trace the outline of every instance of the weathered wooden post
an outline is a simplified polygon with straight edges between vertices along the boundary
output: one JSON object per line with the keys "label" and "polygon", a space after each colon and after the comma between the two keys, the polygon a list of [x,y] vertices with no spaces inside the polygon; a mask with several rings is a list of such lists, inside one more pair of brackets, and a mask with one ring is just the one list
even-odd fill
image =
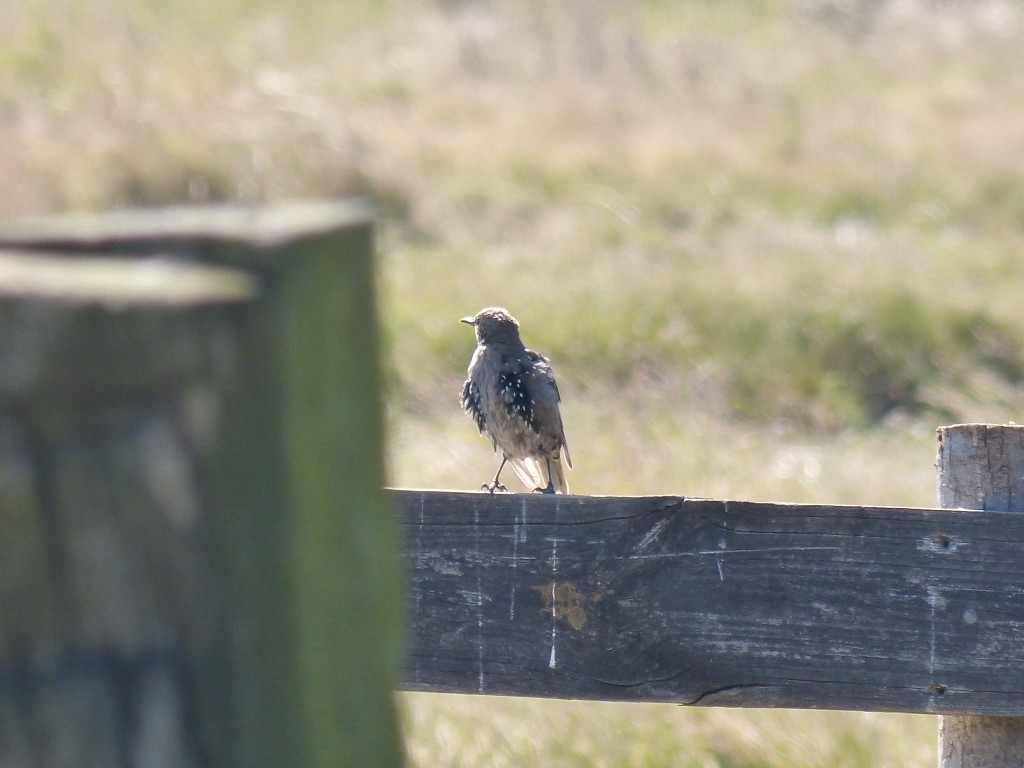
{"label": "weathered wooden post", "polygon": [[392,700],[400,658],[401,587],[393,522],[383,491],[380,395],[370,219],[359,205],[315,205],[272,209],[181,209],[80,219],[40,220],[0,225],[0,764],[62,766],[395,766],[402,762]]}
{"label": "weathered wooden post", "polygon": [[[938,463],[939,499],[941,507],[1024,513],[1024,426],[973,424],[963,424],[939,428],[938,433]],[[939,768],[1017,768],[1024,764],[1024,718],[975,716],[941,716],[939,730]],[[971,616],[964,620],[985,621],[984,616]]]}

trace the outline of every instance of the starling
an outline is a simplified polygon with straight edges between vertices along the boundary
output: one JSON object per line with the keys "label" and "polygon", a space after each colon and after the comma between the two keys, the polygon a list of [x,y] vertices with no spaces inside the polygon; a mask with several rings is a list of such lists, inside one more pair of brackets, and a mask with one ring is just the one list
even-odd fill
{"label": "starling", "polygon": [[468,379],[463,386],[461,399],[463,408],[475,421],[481,433],[490,438],[496,451],[501,451],[503,459],[492,481],[481,486],[490,492],[507,490],[498,480],[506,463],[510,463],[525,485],[543,493],[569,493],[561,457],[564,451],[566,465],[572,467],[559,409],[560,396],[553,373],[546,358],[524,346],[520,338],[519,324],[504,308],[484,308],[474,316],[460,319],[474,328],[478,345],[468,367]]}

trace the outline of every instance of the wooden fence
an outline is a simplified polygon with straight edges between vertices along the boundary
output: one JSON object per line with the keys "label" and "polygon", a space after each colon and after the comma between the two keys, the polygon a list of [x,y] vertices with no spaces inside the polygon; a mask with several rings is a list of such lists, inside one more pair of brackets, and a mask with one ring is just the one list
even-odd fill
{"label": "wooden fence", "polygon": [[940,498],[949,509],[928,509],[774,504],[665,497],[613,498],[513,496],[421,491],[394,491],[404,524],[412,619],[405,679],[410,690],[676,703],[684,705],[864,710],[941,714],[939,764],[944,768],[1024,766],[1024,555],[1024,426],[957,425],[939,430]]}
{"label": "wooden fence", "polygon": [[394,561],[396,526],[383,493],[380,386],[374,304],[371,219],[365,209],[352,205],[313,205],[264,210],[234,208],[164,211],[4,224],[0,230],[0,764],[6,768],[274,766],[396,766],[402,761],[391,700],[400,657],[401,585]]}
{"label": "wooden fence", "polygon": [[396,493],[404,520],[413,619],[406,682],[414,690],[730,706],[1024,715],[1024,646],[1021,642],[1024,619],[1024,515],[931,510],[789,505],[666,498],[539,498],[411,491]]}
{"label": "wooden fence", "polygon": [[830,708],[941,714],[940,766],[1024,765],[1024,515],[1024,427],[965,425],[940,429],[939,491],[942,509],[792,505],[662,497],[612,498],[382,490],[380,379],[374,315],[371,223],[366,211],[346,204],[269,210],[210,209],[26,222],[0,228],[0,766],[398,766],[402,761],[391,695],[393,689],[677,703],[686,705]]}

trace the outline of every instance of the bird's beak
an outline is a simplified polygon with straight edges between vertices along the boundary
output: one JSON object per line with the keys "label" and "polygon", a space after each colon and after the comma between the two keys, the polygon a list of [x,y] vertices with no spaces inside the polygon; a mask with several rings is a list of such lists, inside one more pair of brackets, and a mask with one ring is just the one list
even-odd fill
{"label": "bird's beak", "polygon": [[459,322],[468,324],[469,325],[474,326],[476,321],[474,317],[470,316],[461,318]]}

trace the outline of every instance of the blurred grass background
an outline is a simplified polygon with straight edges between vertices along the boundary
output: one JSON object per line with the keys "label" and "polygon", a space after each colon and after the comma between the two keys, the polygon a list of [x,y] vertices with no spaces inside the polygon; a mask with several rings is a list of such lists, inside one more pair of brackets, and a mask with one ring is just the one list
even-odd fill
{"label": "blurred grass background", "polygon": [[[210,201],[370,195],[379,203],[381,308],[386,333],[391,476],[395,485],[474,489],[491,475],[496,460],[456,403],[473,338],[457,319],[489,304],[507,305],[522,322],[525,341],[550,356],[559,377],[577,493],[663,494],[867,504],[934,504],[934,427],[959,420],[1013,421],[1022,411],[1024,246],[1024,6],[1013,0],[742,0],[616,3],[611,0],[431,0],[292,1],[24,0],[0,7],[0,216]],[[934,762],[934,719],[850,713],[691,711],[671,707],[403,695],[410,756],[416,766],[920,766]]]}

